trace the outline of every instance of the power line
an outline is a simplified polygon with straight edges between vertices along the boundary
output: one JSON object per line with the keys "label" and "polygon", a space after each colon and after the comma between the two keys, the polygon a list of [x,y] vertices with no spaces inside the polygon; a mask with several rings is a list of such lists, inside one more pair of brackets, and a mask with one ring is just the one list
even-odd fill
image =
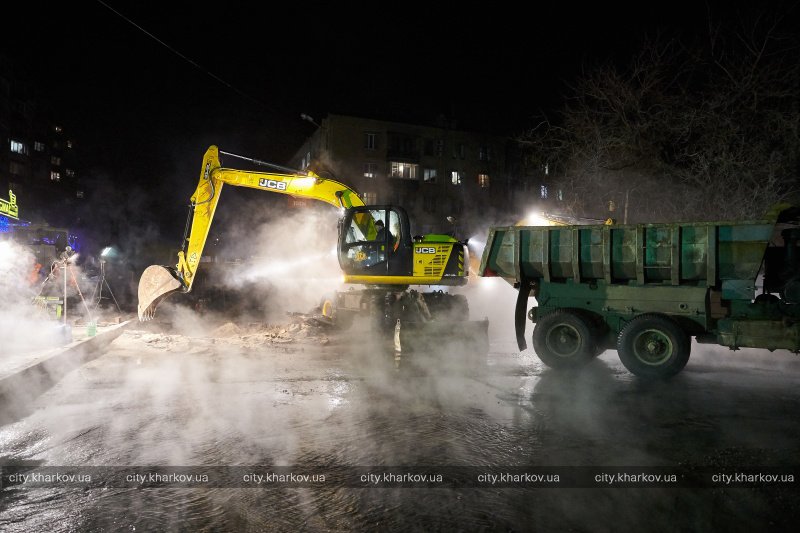
{"label": "power line", "polygon": [[154,40],[191,65],[233,91],[266,109],[276,111],[270,108],[265,103],[246,93],[199,64],[162,40],[126,16],[107,4],[102,0],[97,0],[97,2]]}

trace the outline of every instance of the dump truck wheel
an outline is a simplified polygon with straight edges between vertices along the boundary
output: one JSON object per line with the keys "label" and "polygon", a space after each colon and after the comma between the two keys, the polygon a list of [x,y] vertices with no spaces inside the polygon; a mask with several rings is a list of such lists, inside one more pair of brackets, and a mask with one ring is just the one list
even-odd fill
{"label": "dump truck wheel", "polygon": [[629,371],[638,376],[648,378],[668,378],[681,371],[689,359],[691,344],[689,335],[673,320],[667,316],[656,314],[646,314],[635,317],[623,328],[618,336],[617,349],[621,362]]}
{"label": "dump truck wheel", "polygon": [[534,349],[539,358],[548,366],[554,368],[562,368],[577,367],[583,365],[595,357],[596,347],[596,342],[590,322],[574,310],[557,310],[542,317],[538,320],[533,332],[532,340]]}

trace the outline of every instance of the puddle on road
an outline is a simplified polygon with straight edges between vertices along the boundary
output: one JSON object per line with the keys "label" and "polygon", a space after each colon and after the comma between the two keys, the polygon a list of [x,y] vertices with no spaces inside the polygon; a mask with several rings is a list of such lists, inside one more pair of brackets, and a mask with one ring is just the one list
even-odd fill
{"label": "puddle on road", "polygon": [[[537,465],[670,464],[695,461],[733,466],[739,461],[765,461],[781,465],[796,455],[800,432],[795,424],[787,424],[800,401],[791,381],[776,393],[760,385],[744,392],[739,384],[714,383],[706,372],[693,375],[690,371],[668,383],[645,386],[626,373],[613,358],[601,358],[578,374],[550,372],[528,354],[494,353],[480,365],[465,366],[453,361],[437,364],[419,357],[398,368],[392,356],[377,356],[375,346],[349,352],[325,345],[286,353],[272,343],[262,346],[199,338],[169,339],[126,331],[107,354],[73,372],[38,400],[36,412],[0,429],[0,453],[15,460],[41,461],[47,464],[142,465],[302,465],[306,467],[420,465]],[[0,494],[0,529],[11,531],[42,530],[47,523],[78,530],[189,530],[204,531],[259,529],[359,530],[380,528],[411,529],[425,523],[427,529],[445,529],[455,521],[463,530],[512,529],[521,522],[570,528],[624,501],[650,505],[658,503],[655,491],[626,491],[446,489],[361,489],[332,487],[252,489],[92,489],[85,491],[4,489]],[[691,504],[688,492],[662,494],[671,505]],[[543,518],[540,511],[564,509],[572,509]]]}

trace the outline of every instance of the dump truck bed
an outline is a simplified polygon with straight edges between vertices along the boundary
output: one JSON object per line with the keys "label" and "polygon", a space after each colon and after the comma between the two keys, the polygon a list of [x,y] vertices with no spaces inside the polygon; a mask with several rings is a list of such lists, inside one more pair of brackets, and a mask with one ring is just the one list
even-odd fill
{"label": "dump truck bed", "polygon": [[540,279],[546,282],[563,282],[570,280],[575,283],[602,281],[608,284],[638,285],[659,284],[712,287],[721,286],[731,297],[740,292],[756,278],[775,225],[774,221],[761,220],[732,223],[708,223],[570,226],[513,226],[491,228],[481,261],[480,276],[501,276],[513,284],[528,279]]}

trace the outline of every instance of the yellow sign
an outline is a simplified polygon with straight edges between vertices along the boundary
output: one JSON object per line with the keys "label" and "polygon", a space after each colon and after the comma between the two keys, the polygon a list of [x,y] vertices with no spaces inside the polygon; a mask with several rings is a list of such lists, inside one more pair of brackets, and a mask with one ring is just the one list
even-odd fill
{"label": "yellow sign", "polygon": [[9,200],[7,200],[0,198],[0,214],[8,216],[10,218],[17,219],[18,221],[19,210],[18,206],[16,202],[16,197],[9,188]]}

